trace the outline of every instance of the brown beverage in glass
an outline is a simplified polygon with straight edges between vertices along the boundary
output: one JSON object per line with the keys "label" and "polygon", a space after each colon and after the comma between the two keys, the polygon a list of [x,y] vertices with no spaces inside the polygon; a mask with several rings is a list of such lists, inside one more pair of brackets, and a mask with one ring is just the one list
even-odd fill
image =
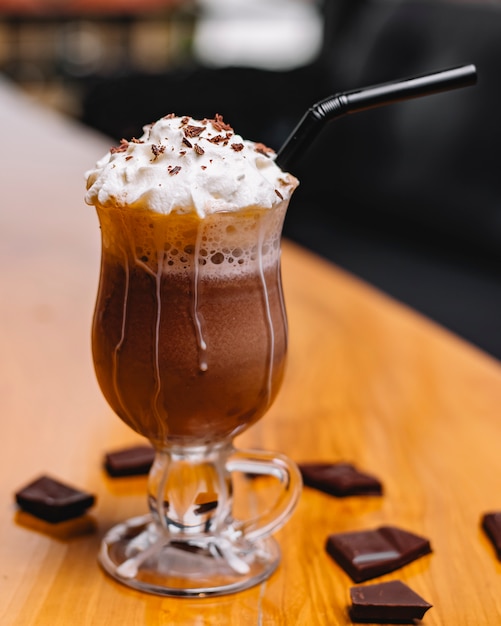
{"label": "brown beverage in glass", "polygon": [[286,353],[287,329],[280,274],[280,234],[286,206],[271,211],[254,207],[238,213],[218,213],[202,219],[190,214],[161,215],[147,210],[128,211],[122,208],[98,208],[102,234],[102,255],[101,278],[93,325],[93,354],[98,381],[109,404],[127,424],[159,446],[169,443],[199,445],[224,440],[235,435],[261,417],[274,399],[283,377]]}
{"label": "brown beverage in glass", "polygon": [[[109,404],[124,422],[151,441],[157,453],[148,481],[149,514],[116,525],[103,539],[99,560],[109,575],[134,588],[163,595],[188,596],[215,595],[237,591],[266,579],[279,564],[279,550],[270,533],[285,523],[298,499],[302,483],[296,465],[277,453],[235,450],[232,438],[263,416],[278,392],[284,373],[287,344],[287,328],[280,273],[280,237],[287,206],[297,181],[275,165],[263,145],[243,141],[220,119],[199,121],[169,116],[146,129],[141,140],[123,141],[88,174],[88,202],[96,207],[102,231],[101,275],[92,329],[92,348],[98,382]],[[272,476],[280,482],[269,507],[241,518],[233,514],[233,474]],[[258,482],[250,481],[248,501]]]}

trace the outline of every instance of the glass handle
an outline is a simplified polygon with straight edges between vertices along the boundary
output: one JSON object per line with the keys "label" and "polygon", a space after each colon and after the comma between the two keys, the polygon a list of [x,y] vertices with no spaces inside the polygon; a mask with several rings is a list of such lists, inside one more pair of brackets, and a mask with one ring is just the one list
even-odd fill
{"label": "glass handle", "polygon": [[225,463],[227,471],[231,473],[237,472],[252,475],[272,476],[278,480],[281,486],[280,492],[272,505],[259,515],[247,521],[239,520],[234,520],[234,526],[246,540],[253,541],[268,536],[283,525],[291,515],[298,501],[302,488],[302,479],[297,465],[289,458],[279,453],[253,450],[234,450]]}

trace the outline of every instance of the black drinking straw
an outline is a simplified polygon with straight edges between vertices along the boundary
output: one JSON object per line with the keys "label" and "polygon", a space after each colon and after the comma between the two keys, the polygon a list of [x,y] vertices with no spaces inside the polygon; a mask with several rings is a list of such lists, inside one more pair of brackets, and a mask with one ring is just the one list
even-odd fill
{"label": "black drinking straw", "polygon": [[276,163],[284,170],[288,170],[309,147],[327,122],[345,115],[382,106],[393,103],[450,90],[474,84],[477,77],[475,65],[465,65],[429,74],[425,74],[407,78],[398,81],[381,84],[333,95],[313,105],[305,114],[278,152],[276,158]]}

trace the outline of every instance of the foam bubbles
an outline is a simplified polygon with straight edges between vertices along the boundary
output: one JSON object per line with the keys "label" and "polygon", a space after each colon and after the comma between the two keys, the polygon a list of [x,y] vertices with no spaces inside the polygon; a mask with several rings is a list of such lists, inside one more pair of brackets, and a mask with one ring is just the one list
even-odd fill
{"label": "foam bubbles", "polygon": [[112,228],[102,229],[106,236],[102,243],[110,253],[121,257],[125,255],[154,275],[158,273],[191,273],[196,270],[203,278],[237,277],[256,270],[258,264],[265,268],[274,265],[278,260],[280,253],[280,236],[287,203],[285,202],[275,211],[268,211],[255,207],[243,213],[222,213],[201,220],[189,214],[158,215],[149,211],[131,212],[124,209],[99,209],[101,220],[109,221]]}

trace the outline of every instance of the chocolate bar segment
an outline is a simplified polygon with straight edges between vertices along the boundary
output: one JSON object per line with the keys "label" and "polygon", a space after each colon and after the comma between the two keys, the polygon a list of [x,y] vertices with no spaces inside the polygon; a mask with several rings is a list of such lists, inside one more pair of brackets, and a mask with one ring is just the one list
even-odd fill
{"label": "chocolate bar segment", "polygon": [[18,505],[25,511],[39,518],[52,523],[60,522],[80,516],[95,503],[95,496],[91,494],[75,488],[48,476],[43,475],[17,492],[15,498]]}
{"label": "chocolate bar segment", "polygon": [[332,534],[327,538],[326,551],[346,572],[354,582],[361,582],[393,571],[430,552],[431,548],[429,540],[425,538],[392,526],[383,526],[378,529]]}
{"label": "chocolate bar segment", "polygon": [[142,475],[148,474],[154,460],[155,452],[152,446],[144,445],[138,445],[110,452],[105,455],[104,467],[110,476],[115,477]]}
{"label": "chocolate bar segment", "polygon": [[334,496],[343,497],[357,495],[382,495],[383,491],[382,483],[376,477],[361,471],[352,464],[344,462],[339,462],[335,463],[308,463],[298,464],[302,475],[304,484]]}
{"label": "chocolate bar segment", "polygon": [[355,622],[380,623],[415,623],[416,620],[420,620],[432,606],[403,582],[397,580],[388,582],[351,588],[350,593],[352,605],[350,609],[350,618]]}
{"label": "chocolate bar segment", "polygon": [[487,535],[496,551],[497,558],[501,561],[501,512],[492,512],[490,513],[486,513],[482,518],[482,527]]}

